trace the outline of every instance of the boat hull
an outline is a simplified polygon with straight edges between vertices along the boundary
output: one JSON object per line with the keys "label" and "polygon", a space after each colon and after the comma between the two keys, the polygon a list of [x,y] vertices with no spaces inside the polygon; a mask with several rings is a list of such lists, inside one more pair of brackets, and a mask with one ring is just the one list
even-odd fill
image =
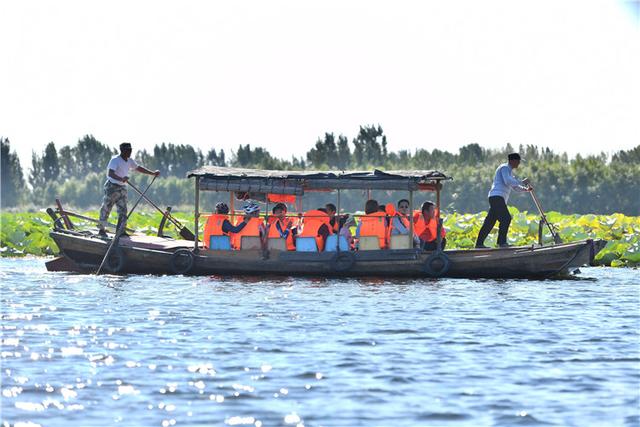
{"label": "boat hull", "polygon": [[[536,279],[568,274],[580,266],[591,264],[595,255],[605,244],[600,240],[585,240],[561,245],[517,247],[494,249],[448,250],[444,252],[449,267],[442,272],[443,259],[433,260],[434,253],[415,250],[391,250],[348,252],[323,252],[319,253],[251,250],[243,251],[213,251],[201,248],[193,258],[193,262],[185,274],[200,275],[275,275],[341,277],[373,276],[378,277],[443,277],[466,278],[529,278]],[[193,242],[163,239],[144,236],[134,236],[121,239],[118,254],[122,261],[117,267],[117,274],[176,274],[181,270],[176,268],[174,252],[179,249],[193,249]],[[106,252],[109,242],[93,236],[71,234],[64,231],[52,231],[51,235],[61,250],[62,256],[47,263],[47,268],[52,271],[73,271],[87,273],[95,272]]]}

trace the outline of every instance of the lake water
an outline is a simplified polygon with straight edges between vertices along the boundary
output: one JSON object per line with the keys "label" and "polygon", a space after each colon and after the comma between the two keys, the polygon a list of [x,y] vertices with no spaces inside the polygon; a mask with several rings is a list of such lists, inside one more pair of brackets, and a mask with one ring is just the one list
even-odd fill
{"label": "lake water", "polygon": [[583,268],[580,280],[542,281],[456,280],[336,280],[288,278],[225,278],[221,277],[93,276],[46,272],[43,259],[1,259],[0,268],[2,311],[2,421],[8,425],[77,426],[188,426],[203,425],[304,426],[517,425],[640,425],[640,282],[638,269]]}

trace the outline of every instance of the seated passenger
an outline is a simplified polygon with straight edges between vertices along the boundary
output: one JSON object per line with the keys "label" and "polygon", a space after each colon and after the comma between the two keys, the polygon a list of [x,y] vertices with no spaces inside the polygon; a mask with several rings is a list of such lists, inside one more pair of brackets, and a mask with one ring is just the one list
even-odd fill
{"label": "seated passenger", "polygon": [[298,237],[311,237],[315,238],[318,251],[323,251],[327,237],[333,233],[330,227],[330,219],[325,208],[318,208],[318,209],[305,212],[302,217],[301,231],[298,233]]}
{"label": "seated passenger", "polygon": [[[205,223],[203,235],[203,243],[206,249],[210,247],[211,236],[228,236],[229,228],[233,229],[228,217],[229,208],[225,203],[221,202],[216,204],[214,213],[209,216],[206,223]],[[243,223],[236,231],[238,231],[244,227]]]}
{"label": "seated passenger", "polygon": [[397,202],[397,209],[395,214],[392,219],[391,224],[391,235],[408,235],[410,228],[410,219],[408,215],[409,211],[409,201],[405,199],[402,199]]}
{"label": "seated passenger", "polygon": [[387,216],[386,212],[381,212],[377,201],[372,199],[366,202],[365,207],[365,215],[361,217],[356,232],[356,237],[373,236],[378,237],[380,250],[388,248],[388,237]]}
{"label": "seated passenger", "polygon": [[[414,214],[414,230],[420,239],[420,244],[421,248],[428,251],[432,251],[437,249],[437,228],[439,217],[439,213],[433,202],[427,201],[421,205],[421,212]],[[444,250],[446,243],[446,231],[443,226],[441,231],[442,241],[442,250]]]}
{"label": "seated passenger", "polygon": [[[402,199],[397,202],[397,209],[391,219],[390,235],[409,235],[410,227],[410,220],[409,213],[410,205],[408,199]],[[415,232],[415,226],[414,229],[414,244],[416,247],[420,245],[420,241]]]}
{"label": "seated passenger", "polygon": [[294,226],[294,221],[290,218],[286,218],[287,208],[284,203],[277,203],[272,210],[273,216],[270,217],[268,221],[268,232],[267,234],[268,238],[283,238],[286,242],[287,250],[295,250],[294,237],[296,233],[296,229]]}
{"label": "seated passenger", "polygon": [[348,214],[338,215],[337,210],[335,205],[331,203],[325,204],[325,209],[330,218],[330,226],[334,234],[339,234],[345,236],[343,237],[351,238],[351,232],[348,225],[354,225],[353,219],[350,219]]}
{"label": "seated passenger", "polygon": [[255,201],[248,201],[243,208],[245,215],[242,221],[238,224],[233,229],[225,230],[225,224],[223,224],[223,231],[228,232],[231,238],[232,247],[237,250],[241,249],[242,237],[258,237],[262,238],[265,236],[266,232],[263,219],[259,217],[260,213],[260,207]]}

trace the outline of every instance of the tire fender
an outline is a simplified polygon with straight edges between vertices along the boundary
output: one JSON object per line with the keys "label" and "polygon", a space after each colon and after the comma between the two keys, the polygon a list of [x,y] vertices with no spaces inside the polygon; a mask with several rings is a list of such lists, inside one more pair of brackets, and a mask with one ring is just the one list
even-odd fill
{"label": "tire fender", "polygon": [[333,257],[330,262],[333,270],[339,272],[344,272],[349,270],[354,265],[355,261],[355,257],[353,253],[344,251],[338,251]]}
{"label": "tire fender", "polygon": [[177,250],[171,255],[170,262],[170,267],[172,272],[176,274],[185,274],[189,273],[192,269],[194,265],[195,259],[193,252],[191,250],[182,248]]}
{"label": "tire fender", "polygon": [[441,252],[435,252],[428,257],[425,262],[423,266],[423,270],[428,276],[433,277],[441,277],[449,271],[450,266],[450,262],[449,258],[445,253]]}

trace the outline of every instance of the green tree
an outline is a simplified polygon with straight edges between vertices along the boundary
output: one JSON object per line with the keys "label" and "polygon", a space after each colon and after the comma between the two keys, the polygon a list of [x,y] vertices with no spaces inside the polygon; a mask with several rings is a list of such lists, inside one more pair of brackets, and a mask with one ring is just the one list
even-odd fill
{"label": "green tree", "polygon": [[205,160],[205,164],[209,165],[218,166],[226,166],[226,161],[224,149],[220,149],[219,154],[214,147],[213,149],[209,150],[204,158]]}
{"label": "green tree", "polygon": [[306,153],[307,160],[313,168],[320,169],[327,167],[331,169],[338,167],[338,148],[335,142],[335,138],[333,133],[325,133],[324,139],[318,138],[314,147]]}
{"label": "green tree", "polygon": [[80,139],[72,150],[75,171],[74,176],[84,176],[90,173],[105,173],[107,165],[113,155],[116,154],[116,150],[113,150],[106,145],[97,140],[93,135],[86,135]]}
{"label": "green tree", "polygon": [[43,172],[43,166],[42,158],[37,155],[35,151],[32,151],[31,170],[30,170],[28,179],[34,193],[36,193],[42,189],[46,181],[45,180]]}
{"label": "green tree", "polygon": [[52,181],[57,180],[60,174],[60,168],[57,151],[54,142],[49,142],[46,147],[42,159],[42,166],[44,177],[46,181]]}
{"label": "green tree", "polygon": [[11,151],[9,139],[0,137],[0,163],[1,194],[0,203],[3,207],[9,207],[18,205],[22,200],[25,189],[25,184],[22,169],[17,154]]}
{"label": "green tree", "polygon": [[336,165],[339,170],[343,170],[348,169],[352,161],[351,156],[351,151],[348,144],[348,138],[343,135],[338,135],[337,152],[337,165]]}
{"label": "green tree", "polygon": [[32,190],[35,193],[44,189],[46,183],[56,181],[60,174],[60,167],[58,159],[57,151],[53,142],[50,142],[46,147],[42,156],[38,156],[34,151],[32,154],[32,161],[31,170],[29,176],[29,183],[31,184]]}
{"label": "green tree", "polygon": [[360,126],[359,132],[357,136],[353,141],[354,149],[354,163],[359,166],[365,167],[370,165],[374,167],[383,165],[387,157],[387,139],[380,125],[376,126],[370,125],[365,126]]}
{"label": "green tree", "polygon": [[478,143],[472,143],[464,146],[459,149],[459,159],[462,163],[471,165],[476,164],[483,163],[485,159],[484,151]]}

